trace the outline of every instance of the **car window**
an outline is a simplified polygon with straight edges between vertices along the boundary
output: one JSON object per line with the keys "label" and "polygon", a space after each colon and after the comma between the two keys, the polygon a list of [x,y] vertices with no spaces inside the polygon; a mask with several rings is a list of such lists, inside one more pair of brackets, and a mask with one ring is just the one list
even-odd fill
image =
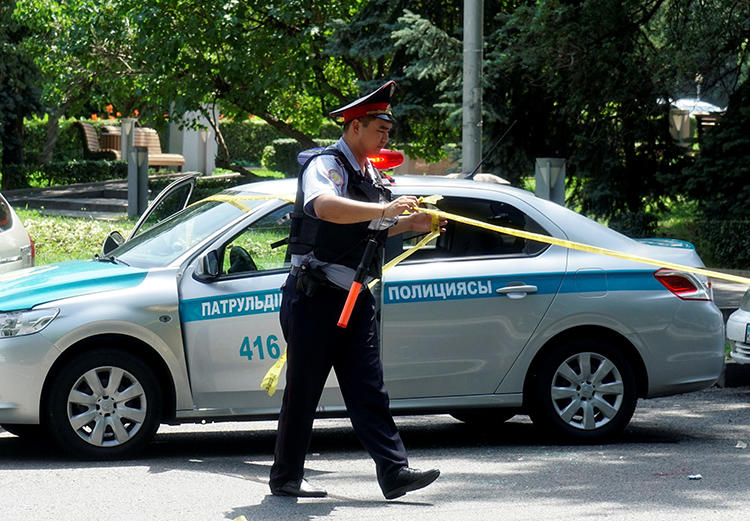
{"label": "car window", "polygon": [[289,263],[286,258],[287,245],[286,241],[290,232],[290,216],[292,209],[292,205],[286,205],[266,215],[246,228],[223,246],[220,252],[222,256],[222,274],[232,276],[247,274],[262,271],[285,269],[289,269]]}
{"label": "car window", "polygon": [[169,217],[182,210],[193,188],[191,184],[186,184],[175,190],[162,200],[156,207],[152,209],[148,216],[140,225],[134,236],[144,232]]}
{"label": "car window", "polygon": [[4,200],[0,199],[0,231],[4,231],[10,228],[12,224],[11,217],[10,209],[8,205]]}
{"label": "car window", "polygon": [[[546,244],[492,231],[453,221],[448,221],[445,232],[425,247],[411,256],[410,260],[434,258],[455,258],[485,256],[533,256],[547,248]],[[432,207],[443,211],[467,217],[495,225],[527,231],[544,235],[550,235],[536,221],[513,205],[503,202],[471,198],[445,197]],[[405,250],[413,246],[420,239],[421,235],[403,234],[402,239],[401,250]],[[394,250],[389,247],[389,253]]]}
{"label": "car window", "polygon": [[169,217],[113,250],[111,254],[127,264],[142,267],[166,266],[194,246],[201,242],[221,228],[243,214],[245,210],[224,202],[207,200],[189,207]]}

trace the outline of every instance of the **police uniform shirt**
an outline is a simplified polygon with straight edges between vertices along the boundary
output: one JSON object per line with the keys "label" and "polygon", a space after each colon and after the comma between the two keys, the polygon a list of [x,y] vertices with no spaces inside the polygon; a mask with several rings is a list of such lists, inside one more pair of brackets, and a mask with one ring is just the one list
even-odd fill
{"label": "police uniform shirt", "polygon": [[[304,196],[304,210],[307,215],[317,219],[312,202],[320,195],[332,195],[346,197],[346,188],[348,180],[346,169],[341,166],[335,156],[327,155],[321,155],[311,160],[303,176],[302,185]],[[349,289],[353,280],[355,270],[340,264],[320,262],[312,253],[304,255],[292,255],[292,266],[298,266],[307,261],[313,267],[321,266],[329,280],[344,289]],[[340,139],[328,149],[336,149],[342,152],[352,167],[358,174],[362,175],[359,165],[344,139]],[[379,218],[371,221],[369,228],[375,230],[381,230],[389,228],[395,224],[396,218]],[[366,175],[375,182],[384,182],[377,171],[368,160],[366,170]]]}

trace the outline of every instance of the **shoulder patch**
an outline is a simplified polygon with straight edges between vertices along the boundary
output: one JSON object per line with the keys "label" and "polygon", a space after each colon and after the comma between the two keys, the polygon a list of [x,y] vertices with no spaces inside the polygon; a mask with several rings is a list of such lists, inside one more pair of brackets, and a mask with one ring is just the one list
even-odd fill
{"label": "shoulder patch", "polygon": [[343,186],[344,180],[342,174],[336,169],[330,169],[325,175],[337,186]]}

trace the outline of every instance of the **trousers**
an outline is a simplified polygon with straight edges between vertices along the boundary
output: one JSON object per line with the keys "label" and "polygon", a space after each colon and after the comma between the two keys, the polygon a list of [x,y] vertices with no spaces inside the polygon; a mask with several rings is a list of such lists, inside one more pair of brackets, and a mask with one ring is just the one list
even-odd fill
{"label": "trousers", "polygon": [[314,417],[325,382],[332,368],[335,372],[351,423],[357,437],[375,462],[377,477],[380,483],[396,474],[402,468],[408,466],[406,451],[389,409],[389,398],[384,386],[382,365],[380,357],[374,298],[368,290],[361,291],[346,329],[338,327],[337,322],[348,292],[326,285],[320,287],[312,298],[297,290],[295,276],[290,274],[283,288],[280,315],[282,331],[287,343],[287,365],[286,384],[279,418],[273,465],[270,474],[270,487],[281,486],[286,482],[303,478],[305,456],[309,448]]}

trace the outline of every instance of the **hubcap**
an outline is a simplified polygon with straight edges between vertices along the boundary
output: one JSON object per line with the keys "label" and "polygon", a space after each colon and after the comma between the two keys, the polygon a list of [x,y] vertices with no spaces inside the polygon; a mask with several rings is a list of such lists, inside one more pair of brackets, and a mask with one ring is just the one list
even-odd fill
{"label": "hubcap", "polygon": [[623,405],[624,387],[622,376],[616,366],[606,357],[597,353],[585,352],[575,354],[563,362],[556,371],[552,380],[551,391],[552,402],[556,412],[563,421],[573,428],[584,430],[591,430],[599,428],[610,422],[618,413]]}
{"label": "hubcap", "polygon": [[100,447],[111,447],[121,445],[135,436],[142,426],[146,417],[147,407],[146,395],[141,385],[133,375],[118,367],[105,366],[89,370],[76,381],[69,394],[67,408],[70,425],[79,437],[92,445]]}

